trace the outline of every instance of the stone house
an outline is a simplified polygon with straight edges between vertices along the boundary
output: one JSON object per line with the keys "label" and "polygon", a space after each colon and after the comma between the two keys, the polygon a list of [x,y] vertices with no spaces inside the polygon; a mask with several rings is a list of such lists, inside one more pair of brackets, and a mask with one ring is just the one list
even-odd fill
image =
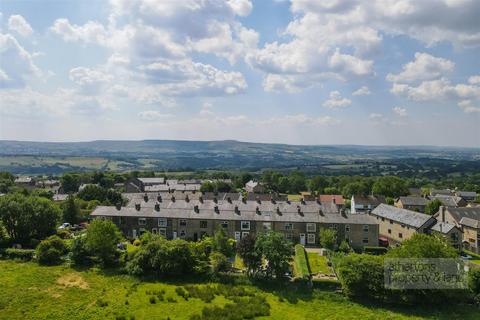
{"label": "stone house", "polygon": [[480,254],[480,207],[468,207],[462,208],[441,206],[439,212],[435,216],[439,221],[452,224],[459,228],[463,231],[463,247]]}
{"label": "stone house", "polygon": [[406,196],[399,197],[395,204],[396,207],[419,212],[424,213],[426,207],[428,203],[428,200],[423,197]]}

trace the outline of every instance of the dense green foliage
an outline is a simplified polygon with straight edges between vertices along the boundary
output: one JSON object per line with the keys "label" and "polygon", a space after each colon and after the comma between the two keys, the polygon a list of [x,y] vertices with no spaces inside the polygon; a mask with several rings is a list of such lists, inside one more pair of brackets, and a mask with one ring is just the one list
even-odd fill
{"label": "dense green foliage", "polygon": [[289,269],[289,263],[294,252],[292,243],[286,240],[282,234],[277,232],[271,231],[262,233],[257,236],[255,244],[255,251],[266,259],[268,263],[265,269],[265,273],[267,277],[275,276],[278,278],[283,277]]}
{"label": "dense green foliage", "polygon": [[75,197],[73,195],[69,195],[66,201],[63,205],[62,216],[62,220],[63,222],[67,222],[71,224],[74,224],[78,222],[80,218],[80,209],[78,205],[75,201]]}
{"label": "dense green foliage", "polygon": [[59,264],[62,262],[61,257],[67,253],[67,248],[63,240],[58,237],[59,236],[54,235],[40,242],[36,249],[36,255],[37,259],[40,264],[50,265]]}
{"label": "dense green foliage", "polygon": [[305,279],[309,279],[310,277],[310,270],[309,268],[307,256],[305,250],[303,246],[299,244],[298,243],[295,247],[295,253],[294,260],[295,266],[294,270],[296,271],[296,276]]}
{"label": "dense green foliage", "polygon": [[337,233],[335,229],[325,228],[321,228],[319,238],[320,236],[320,243],[322,247],[330,250],[334,250],[337,243]]}
{"label": "dense green foliage", "polygon": [[247,275],[251,276],[256,274],[259,270],[261,266],[262,260],[262,256],[255,248],[256,238],[254,234],[249,234],[241,238],[241,239],[237,244],[237,253],[241,258],[246,268]]}
{"label": "dense green foliage", "polygon": [[443,204],[439,199],[434,199],[430,201],[429,201],[426,206],[425,211],[426,214],[432,215],[436,214],[439,210],[440,206],[444,205]]}
{"label": "dense green foliage", "polygon": [[27,245],[34,239],[41,240],[55,233],[55,229],[60,216],[60,209],[51,201],[41,197],[25,196],[21,194],[9,194],[4,196],[0,197],[0,219],[11,242]]}
{"label": "dense green foliage", "polygon": [[121,239],[121,235],[117,227],[110,220],[100,220],[96,219],[88,226],[86,234],[85,248],[94,258],[97,262],[106,265],[111,265],[115,264],[118,258],[118,254],[117,245]]}
{"label": "dense green foliage", "polygon": [[224,229],[219,225],[216,230],[213,237],[212,242],[212,250],[223,254],[224,256],[229,257],[233,257],[235,253],[235,248],[234,241],[230,241],[233,239],[229,239],[226,234]]}
{"label": "dense green foliage", "polygon": [[120,193],[112,189],[106,189],[100,186],[95,185],[91,184],[93,185],[88,185],[79,192],[78,191],[77,197],[83,200],[88,201],[96,200],[105,205],[110,205],[123,204],[124,200]]}
{"label": "dense green foliage", "polygon": [[5,250],[5,255],[7,258],[15,260],[28,261],[32,260],[35,254],[35,250],[33,249],[22,249],[8,248],[6,249]]}

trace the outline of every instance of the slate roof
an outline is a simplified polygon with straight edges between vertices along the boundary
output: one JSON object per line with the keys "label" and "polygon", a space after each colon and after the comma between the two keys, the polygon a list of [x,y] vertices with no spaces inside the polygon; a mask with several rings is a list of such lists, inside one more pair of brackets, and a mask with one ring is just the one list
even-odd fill
{"label": "slate roof", "polygon": [[435,231],[439,232],[443,234],[448,234],[452,229],[456,227],[455,225],[449,223],[437,221],[432,227],[431,229]]}
{"label": "slate roof", "polygon": [[470,191],[458,191],[457,190],[456,195],[461,197],[476,198],[477,194],[476,192]]}
{"label": "slate roof", "polygon": [[33,179],[31,178],[33,177],[17,177],[14,182],[17,183],[31,183]]}
{"label": "slate roof", "polygon": [[380,204],[379,206],[374,209],[371,213],[373,215],[389,219],[412,227],[417,228],[422,226],[431,219],[433,219],[431,216],[424,214],[384,204]]}
{"label": "slate roof", "polygon": [[460,204],[458,203],[463,200],[461,197],[455,196],[439,195],[434,196],[430,197],[430,199],[437,199],[441,201],[444,206],[451,207],[456,207]]}
{"label": "slate roof", "polygon": [[[471,220],[480,221],[480,207],[462,207],[460,208],[452,207],[445,208],[458,223],[462,224],[462,220],[467,223],[468,227],[469,226],[473,225],[473,221],[471,221]],[[464,218],[468,218],[469,220],[463,220]]]}
{"label": "slate roof", "polygon": [[354,196],[355,205],[372,205],[376,206],[382,203],[385,203],[386,201],[384,196],[372,196],[374,195],[364,196],[354,195],[353,198]]}
{"label": "slate roof", "polygon": [[404,196],[406,197],[401,196],[398,201],[402,203],[403,205],[418,206],[426,206],[428,202],[428,200],[422,197]]}
{"label": "slate roof", "polygon": [[[367,215],[344,215],[336,213],[326,213],[322,210],[322,206],[315,202],[263,202],[234,200],[229,201],[225,200],[218,200],[216,204],[213,200],[206,200],[202,201],[196,200],[187,201],[183,200],[157,202],[155,198],[146,202],[141,202],[139,211],[135,208],[135,204],[120,208],[120,210],[113,206],[100,206],[95,209],[91,216],[120,216],[143,217],[157,217],[174,218],[197,219],[232,220],[269,221],[298,222],[335,223],[368,224],[378,224],[375,218]],[[154,209],[157,203],[159,206],[159,210]],[[198,214],[195,210],[196,205],[198,209]],[[219,208],[217,214],[215,207]]]}
{"label": "slate roof", "polygon": [[165,182],[165,178],[163,177],[144,177],[140,178],[136,178],[144,184],[164,184]]}
{"label": "slate roof", "polygon": [[454,194],[454,192],[452,190],[448,189],[431,189],[430,191],[430,195],[433,196],[440,195],[449,196]]}
{"label": "slate roof", "polygon": [[460,221],[460,225],[467,226],[473,228],[479,229],[480,227],[480,221],[478,220],[473,219],[465,217],[462,217]]}

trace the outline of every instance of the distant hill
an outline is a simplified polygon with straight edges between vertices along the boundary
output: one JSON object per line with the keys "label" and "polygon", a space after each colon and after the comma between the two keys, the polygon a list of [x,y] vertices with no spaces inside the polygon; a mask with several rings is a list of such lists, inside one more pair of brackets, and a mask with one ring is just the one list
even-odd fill
{"label": "distant hill", "polygon": [[242,142],[230,140],[220,141],[182,141],[170,140],[110,141],[103,140],[86,142],[31,142],[2,140],[0,144],[0,170],[7,170],[18,173],[43,173],[43,171],[54,173],[76,170],[116,170],[120,171],[136,169],[145,170],[163,170],[183,168],[194,169],[249,169],[299,167],[303,168],[366,163],[404,159],[411,161],[418,159],[457,161],[480,161],[480,149],[466,148],[419,146],[394,147],[384,146],[328,145],[296,145]]}

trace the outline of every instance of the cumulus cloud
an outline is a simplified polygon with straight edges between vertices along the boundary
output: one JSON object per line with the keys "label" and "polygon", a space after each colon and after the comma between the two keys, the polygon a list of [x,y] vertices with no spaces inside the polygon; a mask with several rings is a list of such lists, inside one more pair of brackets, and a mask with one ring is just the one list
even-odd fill
{"label": "cumulus cloud", "polygon": [[430,80],[445,76],[452,72],[454,69],[455,65],[452,61],[442,58],[435,57],[426,53],[422,53],[416,52],[414,61],[413,61],[403,65],[403,71],[398,74],[393,74],[389,73],[386,78],[388,81],[395,82],[412,82],[424,80]]}
{"label": "cumulus cloud", "polygon": [[101,92],[105,85],[112,80],[112,76],[101,71],[84,67],[77,67],[70,70],[69,75],[69,79],[81,87],[84,93],[89,94],[95,94]]}
{"label": "cumulus cloud", "polygon": [[398,107],[394,107],[392,110],[395,114],[401,117],[406,117],[407,115],[407,110],[404,108],[400,107],[396,106]]}
{"label": "cumulus cloud", "polygon": [[329,99],[324,102],[323,105],[324,106],[328,108],[335,109],[333,108],[345,107],[351,105],[352,101],[350,99],[344,98],[341,95],[339,91],[331,91],[329,95]]}
{"label": "cumulus cloud", "polygon": [[138,116],[141,120],[148,121],[152,121],[165,120],[173,117],[173,115],[169,114],[164,114],[154,110],[147,110],[149,111],[144,111],[139,113]]}
{"label": "cumulus cloud", "polygon": [[369,119],[371,120],[378,121],[383,119],[384,118],[383,114],[377,113],[372,113],[369,115]]}
{"label": "cumulus cloud", "polygon": [[23,87],[28,79],[32,77],[36,77],[41,75],[41,70],[34,64],[34,55],[26,50],[23,46],[21,46],[15,37],[10,34],[4,34],[0,33],[0,88]]}
{"label": "cumulus cloud", "polygon": [[9,30],[17,33],[24,37],[26,37],[30,36],[33,32],[33,30],[29,23],[20,15],[12,15],[9,17],[8,24],[8,28]]}
{"label": "cumulus cloud", "polygon": [[466,113],[475,113],[480,112],[480,103],[476,102],[479,103],[475,106],[473,102],[470,100],[463,100],[458,103],[458,106]]}
{"label": "cumulus cloud", "polygon": [[368,87],[366,86],[362,86],[362,87],[352,93],[353,96],[359,96],[366,95],[370,95],[371,93]]}

